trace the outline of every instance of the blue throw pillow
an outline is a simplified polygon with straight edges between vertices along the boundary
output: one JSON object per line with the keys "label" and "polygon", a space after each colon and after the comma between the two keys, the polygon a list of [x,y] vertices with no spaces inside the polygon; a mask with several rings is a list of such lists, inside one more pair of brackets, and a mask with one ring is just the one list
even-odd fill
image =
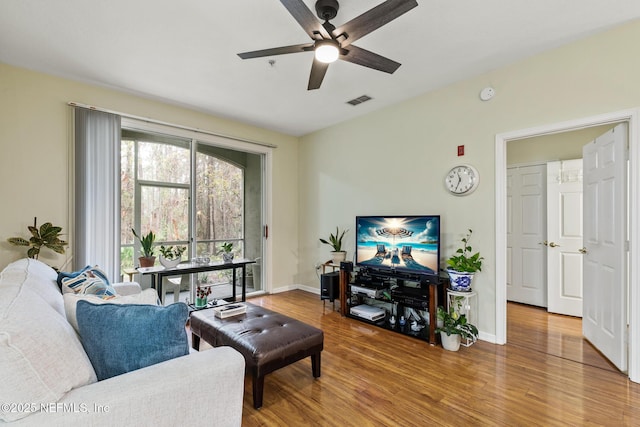
{"label": "blue throw pillow", "polygon": [[78,271],[74,272],[61,272],[63,271],[58,272],[57,283],[60,289],[62,290],[63,283],[61,282],[65,279],[72,278],[74,278],[83,273],[91,267],[89,264],[82,269]]}
{"label": "blue throw pillow", "polygon": [[83,346],[95,370],[98,380],[105,379],[181,356],[189,354],[188,340],[185,328],[188,316],[188,306],[183,303],[175,303],[165,307],[139,304],[94,304],[84,300],[77,301],[76,313],[79,332]]}

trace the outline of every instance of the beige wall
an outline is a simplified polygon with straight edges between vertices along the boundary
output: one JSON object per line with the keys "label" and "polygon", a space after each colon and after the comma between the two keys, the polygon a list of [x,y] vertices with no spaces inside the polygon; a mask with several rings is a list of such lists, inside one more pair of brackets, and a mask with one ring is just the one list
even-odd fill
{"label": "beige wall", "polygon": [[[353,256],[355,215],[373,214],[442,214],[443,259],[449,255],[467,227],[474,229],[473,246],[482,251],[486,262],[474,285],[479,294],[480,330],[486,334],[495,334],[495,205],[494,158],[495,134],[640,106],[640,57],[628,48],[640,39],[640,22],[635,22],[439,90],[377,112],[303,137],[300,146],[296,138],[127,94],[36,73],[0,64],[0,194],[4,202],[0,217],[0,267],[20,257],[22,253],[4,242],[5,237],[24,234],[34,215],[68,228],[69,219],[68,171],[70,134],[70,100],[144,117],[275,144],[273,171],[273,217],[270,230],[274,252],[274,288],[298,284],[318,289],[315,265],[328,259],[328,247],[320,244],[318,238],[327,236],[337,226],[350,229],[346,237],[349,256]],[[480,187],[468,197],[451,197],[442,186],[446,170],[461,162],[474,164],[481,175]],[[498,94],[490,102],[480,102],[478,94],[484,86],[493,86]],[[466,145],[466,156],[456,157],[456,146]],[[52,265],[65,260],[54,259]]]}
{"label": "beige wall", "polygon": [[[467,228],[474,229],[473,244],[486,257],[483,271],[476,276],[474,287],[479,293],[479,329],[487,336],[495,334],[495,179],[495,135],[502,133],[637,107],[640,103],[640,57],[631,49],[640,38],[640,22],[635,22],[598,35],[413,99],[395,106],[303,137],[300,147],[300,196],[299,206],[300,229],[300,281],[311,286],[317,286],[314,264],[327,259],[327,248],[318,244],[318,237],[325,236],[337,226],[353,229],[355,216],[369,214],[442,214],[443,259],[452,254],[455,245]],[[461,162],[473,164],[481,175],[479,188],[468,197],[453,197],[443,187],[443,179],[449,168]],[[488,102],[482,102],[477,94],[487,85],[496,89],[496,97]],[[353,256],[354,234],[352,230],[347,234],[349,257]],[[466,145],[465,157],[457,157],[456,146]]]}
{"label": "beige wall", "polygon": [[[298,139],[293,137],[136,96],[0,64],[0,196],[3,202],[0,211],[0,269],[12,261],[23,257],[26,251],[6,243],[6,238],[14,236],[27,237],[27,227],[37,215],[39,223],[50,221],[69,231],[70,217],[69,178],[71,131],[71,109],[66,102],[73,101],[134,115],[233,136],[277,145],[273,157],[273,212],[270,232],[273,248],[273,287],[287,286],[294,282],[296,274],[296,263],[291,261],[291,251],[278,248],[295,248],[297,244],[298,200],[297,171]],[[43,251],[42,260],[54,266],[63,266],[66,261],[65,257],[52,255],[51,251]]]}
{"label": "beige wall", "polygon": [[616,125],[609,123],[608,125],[596,126],[584,129],[512,141],[507,142],[507,165],[512,165],[536,162],[543,162],[555,160],[566,160],[582,158],[582,147],[589,142],[608,131]]}

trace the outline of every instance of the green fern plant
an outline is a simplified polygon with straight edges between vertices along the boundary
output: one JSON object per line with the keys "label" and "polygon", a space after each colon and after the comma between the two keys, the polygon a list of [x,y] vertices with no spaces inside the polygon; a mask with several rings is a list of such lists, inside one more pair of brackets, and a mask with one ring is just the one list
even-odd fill
{"label": "green fern plant", "polygon": [[61,254],[65,253],[65,247],[69,243],[61,239],[60,240],[61,227],[52,225],[52,223],[48,222],[44,223],[38,229],[37,222],[37,217],[34,217],[34,226],[28,226],[31,236],[29,240],[19,237],[14,237],[7,239],[8,242],[16,246],[21,246],[30,247],[27,251],[27,257],[35,259],[38,259],[40,251],[43,246],[52,250],[57,253]]}

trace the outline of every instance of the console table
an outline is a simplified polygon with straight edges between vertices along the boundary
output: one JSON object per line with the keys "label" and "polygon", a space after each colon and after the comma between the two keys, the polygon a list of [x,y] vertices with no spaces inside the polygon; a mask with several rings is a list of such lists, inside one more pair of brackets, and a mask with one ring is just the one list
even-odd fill
{"label": "console table", "polygon": [[137,270],[142,275],[151,275],[151,286],[157,290],[158,295],[162,295],[162,281],[163,277],[197,273],[211,271],[232,269],[232,287],[233,291],[232,296],[234,302],[236,299],[236,270],[241,268],[241,280],[242,290],[241,301],[246,301],[246,266],[255,263],[255,260],[241,259],[234,259],[231,263],[215,262],[205,264],[189,263],[181,263],[173,268],[166,268],[162,266],[146,267],[138,267]]}

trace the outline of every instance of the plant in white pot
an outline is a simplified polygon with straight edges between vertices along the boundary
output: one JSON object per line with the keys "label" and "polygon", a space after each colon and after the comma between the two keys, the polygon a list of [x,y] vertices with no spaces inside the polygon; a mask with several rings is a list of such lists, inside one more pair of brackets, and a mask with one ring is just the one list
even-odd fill
{"label": "plant in white pot", "polygon": [[442,307],[438,307],[437,316],[439,322],[442,321],[442,326],[438,326],[436,332],[440,334],[442,344],[444,349],[451,351],[458,351],[462,338],[470,342],[475,342],[478,337],[478,329],[472,324],[468,322],[465,314],[461,314],[452,307],[447,311]]}
{"label": "plant in white pot", "polygon": [[447,270],[450,280],[450,286],[453,291],[463,292],[467,292],[471,291],[471,282],[476,272],[481,270],[483,258],[479,252],[473,253],[473,249],[469,244],[470,239],[473,232],[470,228],[467,234],[461,240],[462,246],[456,250],[455,254],[447,260]]}
{"label": "plant in white pot", "polygon": [[333,248],[333,251],[331,251],[332,257],[332,261],[335,265],[346,260],[346,251],[342,251],[342,241],[345,234],[348,230],[344,230],[340,233],[339,227],[336,227],[336,231],[335,235],[330,233],[329,240],[321,238],[319,239],[323,244],[327,244]]}
{"label": "plant in white pot", "polygon": [[159,259],[161,264],[166,268],[174,268],[181,262],[182,258],[182,254],[185,252],[186,248],[185,246],[167,246],[161,245],[159,249],[160,255]]}
{"label": "plant in white pot", "polygon": [[225,242],[221,244],[219,253],[221,253],[223,258],[223,263],[227,264],[232,262],[234,257],[233,250],[233,243],[229,242]]}

